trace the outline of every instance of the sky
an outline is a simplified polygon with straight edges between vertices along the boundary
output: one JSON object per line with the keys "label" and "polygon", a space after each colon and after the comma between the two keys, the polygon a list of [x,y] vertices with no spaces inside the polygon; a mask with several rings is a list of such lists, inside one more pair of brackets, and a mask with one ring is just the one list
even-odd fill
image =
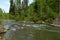
{"label": "sky", "polygon": [[[6,12],[8,13],[9,11],[10,5],[9,0],[0,0],[0,8],[1,8]],[[33,2],[33,0],[29,0],[29,4]]]}

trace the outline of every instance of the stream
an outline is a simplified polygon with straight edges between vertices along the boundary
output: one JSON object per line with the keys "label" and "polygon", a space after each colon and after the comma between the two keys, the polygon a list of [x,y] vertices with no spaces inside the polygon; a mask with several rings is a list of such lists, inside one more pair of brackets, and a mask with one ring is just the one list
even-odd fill
{"label": "stream", "polygon": [[9,29],[3,36],[3,40],[60,40],[60,28],[59,27],[55,27],[50,25],[42,24],[38,24],[26,23],[14,22],[10,22],[12,21],[8,22],[5,22],[4,24],[6,28],[10,28]]}

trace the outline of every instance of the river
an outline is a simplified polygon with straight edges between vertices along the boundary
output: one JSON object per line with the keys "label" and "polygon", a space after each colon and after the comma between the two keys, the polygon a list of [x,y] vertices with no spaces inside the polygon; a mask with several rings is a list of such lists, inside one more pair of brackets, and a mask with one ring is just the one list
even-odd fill
{"label": "river", "polygon": [[10,30],[9,30],[4,34],[3,39],[4,40],[60,40],[60,28],[59,27],[55,27],[50,25],[42,24],[36,24],[26,23],[14,22],[7,22],[3,25],[6,25],[4,26],[10,28]]}

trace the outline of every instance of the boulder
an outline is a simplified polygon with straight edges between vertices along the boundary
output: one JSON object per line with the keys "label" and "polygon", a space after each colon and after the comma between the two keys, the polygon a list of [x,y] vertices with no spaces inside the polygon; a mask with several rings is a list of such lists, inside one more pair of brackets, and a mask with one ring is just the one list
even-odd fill
{"label": "boulder", "polygon": [[57,18],[53,21],[52,25],[57,26],[59,26],[60,28],[60,17],[58,18]]}
{"label": "boulder", "polygon": [[7,32],[9,30],[5,28],[3,28],[5,27],[0,25],[0,34],[3,33]]}
{"label": "boulder", "polygon": [[4,27],[0,27],[0,33],[3,33],[4,31]]}

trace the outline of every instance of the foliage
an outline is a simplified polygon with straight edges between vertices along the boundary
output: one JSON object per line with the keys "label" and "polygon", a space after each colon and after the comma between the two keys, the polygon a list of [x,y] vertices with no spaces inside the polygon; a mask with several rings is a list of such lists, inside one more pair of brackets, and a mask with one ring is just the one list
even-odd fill
{"label": "foliage", "polygon": [[[43,23],[44,22],[44,23],[52,23],[52,22],[55,18],[59,17],[59,3],[60,1],[59,0],[34,0],[35,1],[28,6],[28,0],[23,0],[21,4],[21,0],[15,0],[15,2],[13,0],[10,0],[10,10],[9,10],[9,13],[3,13],[2,10],[0,9],[0,19],[8,19],[9,18],[10,20],[17,20],[17,21],[30,21],[35,23]],[[4,15],[2,16],[2,15]],[[4,17],[3,17],[4,16]]]}

